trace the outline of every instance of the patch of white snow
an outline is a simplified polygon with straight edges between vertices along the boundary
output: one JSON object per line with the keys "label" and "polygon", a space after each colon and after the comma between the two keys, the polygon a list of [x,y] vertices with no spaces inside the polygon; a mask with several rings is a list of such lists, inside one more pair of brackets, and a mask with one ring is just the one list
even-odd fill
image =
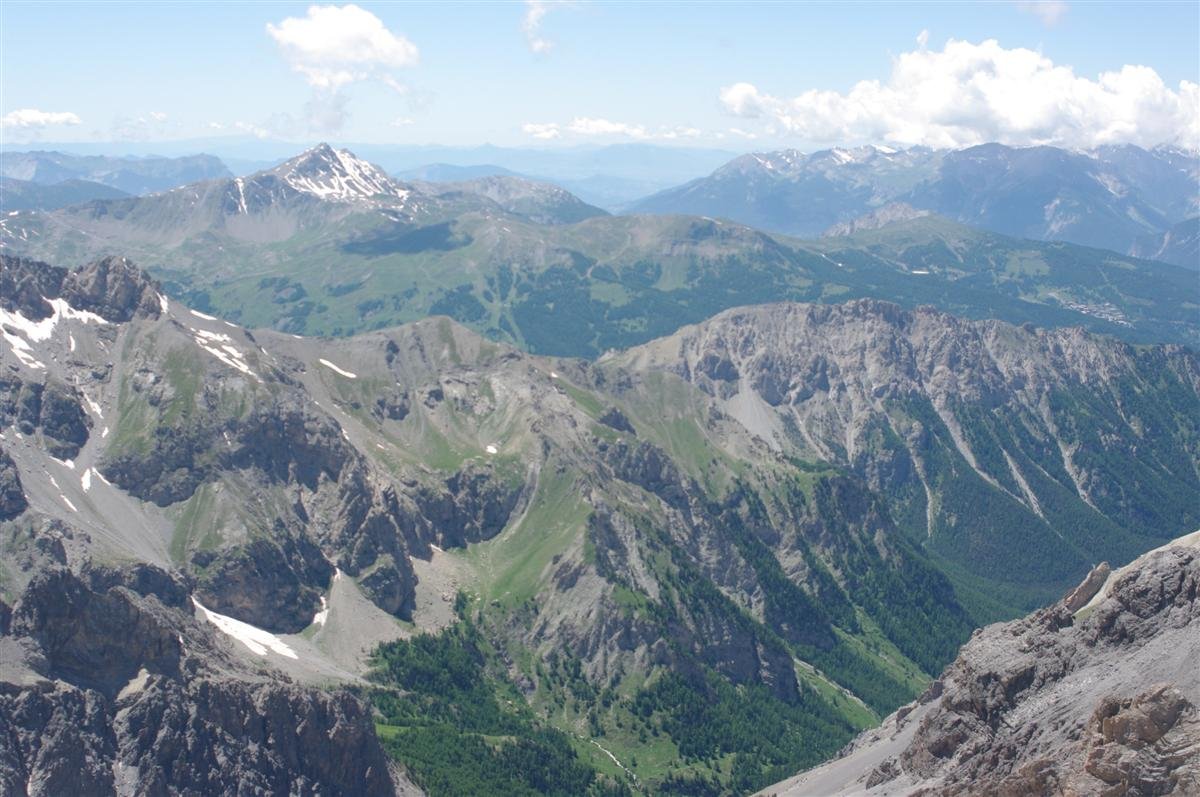
{"label": "patch of white snow", "polygon": [[328,360],[323,358],[319,358],[319,363],[334,371],[340,375],[347,378],[353,379],[358,378],[356,374],[343,369]]}
{"label": "patch of white snow", "polygon": [[205,617],[223,633],[242,643],[256,655],[265,656],[269,650],[279,655],[298,660],[298,656],[293,649],[272,633],[236,619],[211,611],[193,597],[192,601]]}

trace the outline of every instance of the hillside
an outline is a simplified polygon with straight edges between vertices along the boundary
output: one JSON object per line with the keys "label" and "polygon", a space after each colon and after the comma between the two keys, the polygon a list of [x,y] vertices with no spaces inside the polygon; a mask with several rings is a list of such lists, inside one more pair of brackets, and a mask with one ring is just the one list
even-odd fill
{"label": "hillside", "polygon": [[[430,794],[455,794],[544,779],[571,793],[607,794],[642,785],[655,791],[752,790],[831,756],[853,734],[919,694],[980,619],[1015,609],[1087,570],[1078,546],[1099,546],[1121,563],[1176,532],[1195,479],[1195,355],[1175,347],[1134,348],[1077,331],[1040,332],[865,301],[838,306],[778,306],[726,313],[708,327],[594,363],[534,356],[487,340],[443,317],[339,340],[246,329],[177,303],[122,258],[70,271],[5,257],[0,272],[3,342],[0,587],[6,600],[30,606],[45,568],[153,566],[177,586],[164,622],[202,629],[222,654],[270,679],[345,684],[380,711],[382,744]],[[1030,522],[1018,546],[1008,545],[954,508],[974,501]],[[960,449],[958,419],[985,415],[996,418]],[[943,370],[949,362],[978,362],[979,370],[959,386]],[[791,442],[779,408],[790,406],[810,446]],[[989,604],[973,591],[981,575],[1008,590]],[[1121,470],[1112,463],[1134,446],[1144,467]],[[1027,575],[1022,569],[1038,551],[1050,560]],[[864,367],[852,375],[834,342]],[[894,381],[895,391],[879,393],[873,379]],[[479,748],[468,761],[444,751]],[[709,351],[738,352],[726,366]],[[805,389],[828,397],[805,406]],[[93,593],[113,582],[84,581]]]}

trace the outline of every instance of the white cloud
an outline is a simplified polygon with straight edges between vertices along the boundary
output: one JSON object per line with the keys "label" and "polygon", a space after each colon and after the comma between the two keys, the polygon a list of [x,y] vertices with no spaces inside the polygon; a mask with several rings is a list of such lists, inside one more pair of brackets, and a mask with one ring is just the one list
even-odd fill
{"label": "white cloud", "polygon": [[924,50],[927,46],[930,35],[928,29],[922,29],[916,37],[916,41],[918,48]]}
{"label": "white cloud", "polygon": [[242,132],[249,133],[257,138],[264,139],[270,137],[270,132],[263,127],[250,123],[242,121],[238,121],[233,124],[234,128]]}
{"label": "white cloud", "polygon": [[683,125],[671,127],[662,126],[655,130],[648,129],[643,125],[612,121],[604,118],[576,117],[568,123],[527,123],[522,126],[522,131],[536,139],[549,140],[562,138],[566,134],[581,137],[617,137],[644,140],[658,139],[662,140],[693,139],[701,137],[704,133],[701,129]]}
{"label": "white cloud", "polygon": [[525,6],[526,8],[521,27],[525,35],[527,43],[531,51],[537,54],[542,54],[547,52],[553,47],[553,43],[541,35],[541,23],[552,8],[566,6],[566,2],[556,2],[552,0],[526,0]]}
{"label": "white cloud", "polygon": [[219,122],[213,121],[208,122],[208,128],[215,130],[220,130],[224,129],[225,125]]}
{"label": "white cloud", "polygon": [[0,118],[0,127],[7,128],[30,129],[38,129],[58,125],[81,125],[81,119],[73,112],[51,112],[27,108],[12,111]]}
{"label": "white cloud", "polygon": [[557,139],[561,137],[561,131],[558,124],[554,123],[527,123],[522,125],[522,131],[537,139],[546,140]]}
{"label": "white cloud", "polygon": [[992,141],[1016,145],[1048,144],[1082,149],[1109,143],[1132,143],[1148,146],[1171,142],[1194,147],[1200,143],[1200,85],[1183,80],[1176,91],[1167,86],[1151,67],[1127,65],[1093,79],[1077,76],[1071,67],[1057,65],[1039,53],[1023,48],[1005,49],[995,40],[973,43],[951,39],[941,51],[922,49],[897,56],[887,81],[863,80],[844,93],[813,88],[791,99],[774,97],[745,82],[722,88],[718,98],[730,113],[745,118],[758,118],[806,141],[869,141],[940,147],[961,147]]}
{"label": "white cloud", "polygon": [[1068,4],[1063,0],[1022,0],[1016,4],[1020,10],[1038,17],[1046,27],[1054,27],[1068,11]]}
{"label": "white cloud", "polygon": [[621,122],[614,122],[603,118],[575,117],[567,127],[567,131],[584,136],[625,136],[638,139],[644,139],[650,137],[645,128],[641,125],[630,124]]}
{"label": "white cloud", "polygon": [[169,116],[162,112],[150,112],[136,117],[130,116],[118,115],[114,117],[109,133],[114,140],[139,141],[163,135],[168,126],[166,122]]}
{"label": "white cloud", "polygon": [[759,137],[756,133],[734,127],[730,127],[728,132],[733,135],[743,138],[752,140]]}
{"label": "white cloud", "polygon": [[414,120],[406,117],[398,117],[392,121],[391,126],[396,128],[410,126],[414,124]]}
{"label": "white cloud", "polygon": [[293,69],[302,74],[314,88],[333,89],[380,74],[379,70],[416,65],[419,57],[418,49],[411,41],[388,30],[377,16],[355,5],[340,6],[310,6],[305,17],[288,17],[278,24],[267,23],[267,32],[276,42]]}
{"label": "white cloud", "polygon": [[697,128],[685,126],[679,126],[659,132],[658,137],[663,139],[672,140],[682,138],[697,138],[702,135],[702,131]]}

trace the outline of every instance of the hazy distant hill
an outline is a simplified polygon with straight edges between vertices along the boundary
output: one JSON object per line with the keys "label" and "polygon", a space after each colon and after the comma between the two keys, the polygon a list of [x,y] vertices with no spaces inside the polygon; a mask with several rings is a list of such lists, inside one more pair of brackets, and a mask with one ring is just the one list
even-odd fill
{"label": "hazy distant hill", "polygon": [[76,179],[69,179],[59,183],[46,184],[0,176],[0,213],[23,210],[51,210],[90,201],[94,199],[114,199],[130,196],[125,192],[100,183]]}
{"label": "hazy distant hill", "polygon": [[173,158],[157,157],[119,157],[95,155],[76,155],[52,151],[38,151],[20,152],[4,151],[0,156],[0,175],[45,185],[53,185],[69,180],[86,180],[114,188],[126,194],[140,195],[168,190],[187,183],[232,176],[230,172],[218,158],[210,155],[193,155]]}

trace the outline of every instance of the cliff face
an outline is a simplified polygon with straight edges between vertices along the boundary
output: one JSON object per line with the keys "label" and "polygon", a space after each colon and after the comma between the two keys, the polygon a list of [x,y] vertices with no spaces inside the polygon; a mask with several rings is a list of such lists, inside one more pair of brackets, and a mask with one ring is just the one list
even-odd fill
{"label": "cliff face", "polygon": [[725,412],[780,451],[846,466],[886,497],[897,523],[966,573],[992,595],[1035,594],[1039,600],[1009,603],[1027,609],[1049,601],[1078,580],[1097,557],[1123,561],[1200,523],[1197,424],[1200,413],[1200,364],[1194,351],[1182,347],[1136,348],[1075,329],[1042,330],[990,321],[969,321],[926,308],[910,311],[885,302],[859,300],[840,305],[775,304],[726,311],[705,322],[611,358],[625,367],[673,372],[713,396]]}
{"label": "cliff face", "polygon": [[841,758],[762,792],[782,796],[850,794],[889,795],[1185,795],[1200,792],[1200,620],[1200,535],[1198,531],[1103,577],[1090,578],[1064,600],[1023,619],[981,628],[920,700],[904,707],[846,748]]}
{"label": "cliff face", "polygon": [[349,693],[322,691],[256,675],[222,653],[211,627],[194,620],[186,585],[158,568],[140,566],[122,570],[96,569],[79,576],[65,569],[47,569],[32,580],[0,628],[0,655],[4,661],[0,681],[0,793],[36,795],[146,795],[243,793],[280,794],[392,794],[407,783],[393,773],[374,733],[369,711]]}

